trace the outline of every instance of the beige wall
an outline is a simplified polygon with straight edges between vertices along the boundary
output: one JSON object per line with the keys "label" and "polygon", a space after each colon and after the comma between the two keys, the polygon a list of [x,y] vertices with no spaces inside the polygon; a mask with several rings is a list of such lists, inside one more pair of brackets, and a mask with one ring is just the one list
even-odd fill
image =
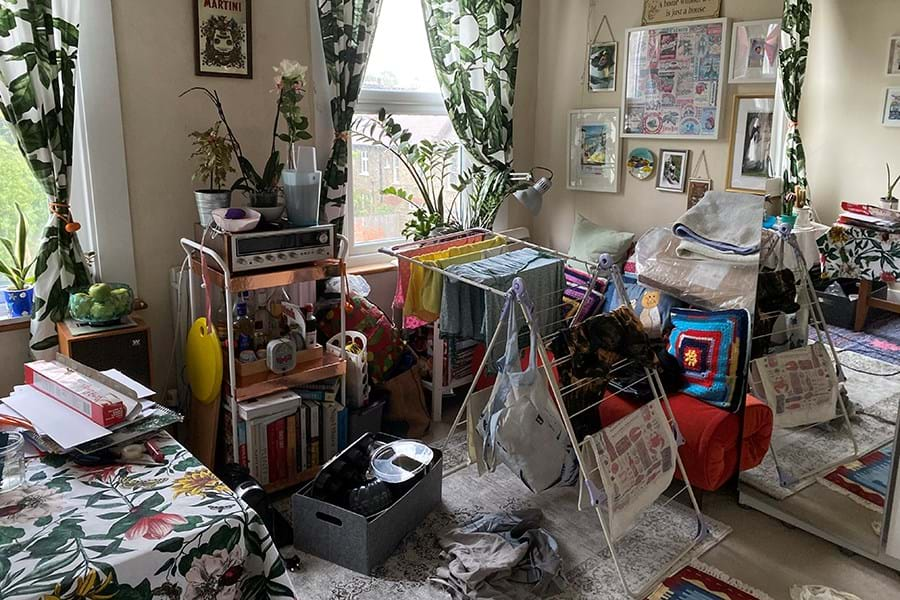
{"label": "beige wall", "polygon": [[[541,0],[536,115],[534,130],[535,163],[548,166],[556,173],[553,188],[544,200],[543,210],[534,220],[534,232],[538,241],[567,251],[576,211],[610,228],[641,233],[652,226],[670,223],[685,210],[687,195],[659,192],[655,188],[655,177],[640,182],[622,171],[620,193],[614,194],[566,190],[568,111],[580,108],[621,107],[625,52],[625,29],[640,26],[642,2],[599,0],[590,24],[588,18],[590,1]],[[657,156],[660,148],[691,150],[691,169],[701,150],[706,151],[714,189],[724,189],[732,99],[735,93],[750,94],[774,93],[774,85],[727,86],[722,95],[724,108],[720,123],[719,140],[702,142],[682,140],[624,139],[620,157],[626,157],[633,147],[649,147]],[[605,12],[619,44],[617,92],[588,94],[580,81],[588,35],[593,36]],[[781,14],[782,0],[722,0],[722,15],[737,21],[776,18]],[[609,39],[605,27],[599,39]]]}
{"label": "beige wall", "polygon": [[[814,5],[808,66],[808,77],[804,88],[799,119],[807,157],[811,196],[821,222],[831,223],[839,213],[841,201],[875,204],[886,192],[885,162],[890,162],[893,176],[900,174],[900,128],[884,127],[881,123],[885,90],[889,86],[900,86],[900,76],[886,77],[888,37],[900,34],[900,0],[813,0]],[[900,196],[900,190],[895,189],[894,196]]]}

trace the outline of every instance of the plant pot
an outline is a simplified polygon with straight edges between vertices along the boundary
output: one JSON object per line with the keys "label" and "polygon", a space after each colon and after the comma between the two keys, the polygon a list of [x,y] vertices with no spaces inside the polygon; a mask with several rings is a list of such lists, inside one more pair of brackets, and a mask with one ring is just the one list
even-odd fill
{"label": "plant pot", "polygon": [[212,211],[219,208],[229,208],[231,200],[231,192],[228,190],[198,190],[194,192],[201,226],[206,227],[212,222]]}
{"label": "plant pot", "polygon": [[282,182],[284,187],[287,218],[293,225],[302,227],[317,225],[319,216],[319,203],[322,175],[321,171],[299,172],[295,170],[282,170]]}
{"label": "plant pot", "polygon": [[797,215],[782,214],[778,218],[779,222],[788,224],[793,227],[797,220]]}
{"label": "plant pot", "polygon": [[879,204],[881,208],[896,210],[898,207],[898,200],[896,197],[892,197],[889,199],[885,197],[881,197],[879,200]]}
{"label": "plant pot", "polygon": [[24,289],[16,290],[3,290],[4,298],[8,308],[10,317],[24,317],[31,316],[33,309],[33,288],[29,287]]}
{"label": "plant pot", "polygon": [[278,203],[278,193],[274,190],[269,191],[258,192],[249,192],[248,195],[249,202],[250,207],[255,209],[271,207],[275,207]]}

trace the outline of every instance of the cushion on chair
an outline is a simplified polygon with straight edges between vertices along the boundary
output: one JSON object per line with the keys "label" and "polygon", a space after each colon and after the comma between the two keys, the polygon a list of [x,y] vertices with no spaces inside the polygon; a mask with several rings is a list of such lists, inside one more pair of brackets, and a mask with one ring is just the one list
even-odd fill
{"label": "cushion on chair", "polygon": [[[679,393],[668,396],[674,418],[677,422],[685,442],[679,449],[689,480],[694,487],[708,491],[714,491],[726,483],[734,473],[737,463],[737,444],[740,427],[739,415],[717,408],[685,393]],[[760,464],[768,449],[772,431],[772,413],[768,406],[748,393],[746,400],[744,435],[742,447],[741,471],[750,469]],[[619,396],[611,396],[600,405],[599,409],[602,423],[608,425],[636,410],[641,405]]]}

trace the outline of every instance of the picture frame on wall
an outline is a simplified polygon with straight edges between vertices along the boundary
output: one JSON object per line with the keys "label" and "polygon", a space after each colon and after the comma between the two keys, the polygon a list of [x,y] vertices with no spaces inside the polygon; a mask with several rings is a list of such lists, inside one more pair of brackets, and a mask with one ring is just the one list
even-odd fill
{"label": "picture frame on wall", "polygon": [[192,0],[194,21],[194,42],[195,74],[199,76],[210,76],[252,79],[252,49],[251,0],[229,0],[225,2],[213,2],[209,0]]}
{"label": "picture frame on wall", "polygon": [[718,18],[658,25],[629,29],[626,33],[626,54],[623,94],[622,136],[638,138],[687,139],[718,139],[729,35],[728,18]]}
{"label": "picture frame on wall", "polygon": [[894,36],[889,39],[887,75],[892,76],[900,75],[900,36]]}
{"label": "picture frame on wall", "polygon": [[745,192],[757,194],[765,193],[767,180],[770,176],[772,147],[774,136],[775,95],[737,95],[734,99],[732,115],[732,133],[729,151],[726,191]]}
{"label": "picture frame on wall", "polygon": [[688,180],[687,195],[687,209],[689,209],[696,205],[712,187],[712,181],[708,179],[692,178]]}
{"label": "picture frame on wall", "polygon": [[620,149],[621,139],[619,109],[583,109],[569,111],[568,159],[567,188],[571,190],[615,193],[619,191],[620,171]]}
{"label": "picture frame on wall", "polygon": [[900,127],[900,87],[891,87],[886,89],[885,95],[883,116],[882,119],[882,124],[891,127]]}
{"label": "picture frame on wall", "polygon": [[588,87],[590,92],[615,92],[616,86],[618,47],[618,43],[614,41],[592,43],[589,48],[588,69]]}
{"label": "picture frame on wall", "polygon": [[656,189],[660,191],[679,193],[685,193],[688,170],[689,150],[673,150],[661,149],[657,174],[657,184]]}
{"label": "picture frame on wall", "polygon": [[732,32],[732,42],[730,60],[729,83],[737,84],[764,83],[775,83],[777,78],[781,32],[780,19],[734,22]]}

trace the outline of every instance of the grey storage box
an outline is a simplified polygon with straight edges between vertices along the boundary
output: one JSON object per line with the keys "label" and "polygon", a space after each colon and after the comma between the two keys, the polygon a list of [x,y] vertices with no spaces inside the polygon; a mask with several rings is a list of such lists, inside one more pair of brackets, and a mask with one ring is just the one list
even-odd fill
{"label": "grey storage box", "polygon": [[[307,485],[293,496],[292,503],[295,548],[360,573],[368,574],[388,558],[406,535],[420,525],[425,518],[441,501],[442,485],[442,453],[433,447],[434,458],[425,475],[389,508],[370,520],[363,516],[309,496],[314,484]],[[376,434],[376,440],[388,442],[399,439],[385,434]]]}

